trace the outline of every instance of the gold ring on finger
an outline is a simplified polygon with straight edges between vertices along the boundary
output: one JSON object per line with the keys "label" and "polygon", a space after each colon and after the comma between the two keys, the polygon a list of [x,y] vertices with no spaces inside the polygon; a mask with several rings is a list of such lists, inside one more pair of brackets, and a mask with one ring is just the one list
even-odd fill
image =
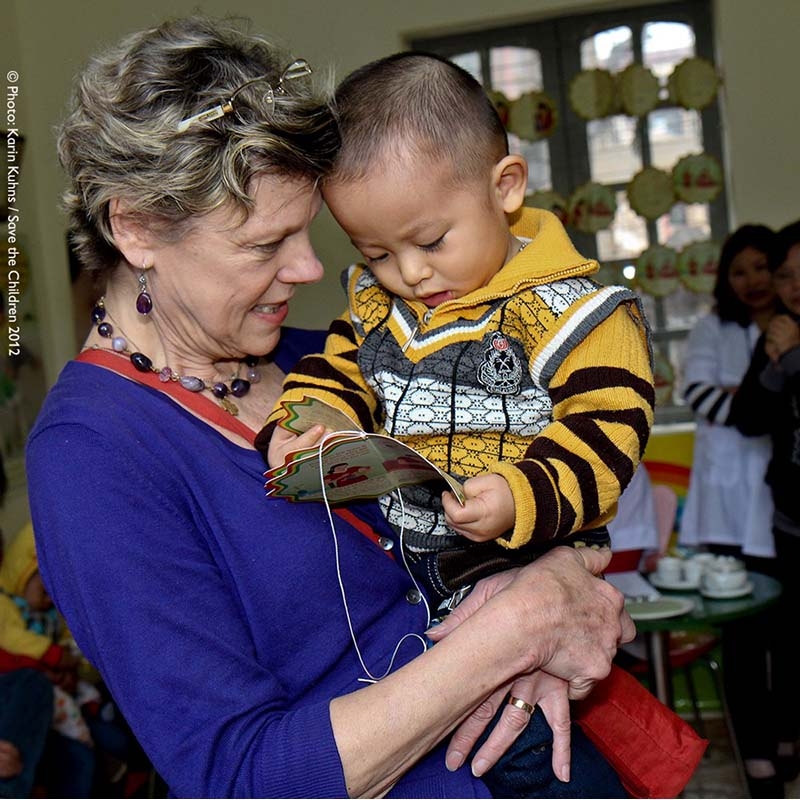
{"label": "gold ring on finger", "polygon": [[508,704],[520,709],[530,715],[534,713],[536,707],[521,699],[514,696],[509,696]]}

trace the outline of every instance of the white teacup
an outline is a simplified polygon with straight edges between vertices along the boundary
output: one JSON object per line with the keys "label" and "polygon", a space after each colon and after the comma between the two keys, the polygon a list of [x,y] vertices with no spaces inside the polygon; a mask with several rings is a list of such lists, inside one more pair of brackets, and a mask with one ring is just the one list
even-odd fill
{"label": "white teacup", "polygon": [[690,557],[689,561],[693,563],[699,563],[704,568],[708,567],[716,561],[717,557],[713,553],[705,552],[699,552]]}
{"label": "white teacup", "polygon": [[709,569],[703,574],[702,581],[703,587],[711,591],[731,591],[744,587],[747,581],[747,572],[743,569]]}
{"label": "white teacup", "polygon": [[738,572],[745,571],[745,566],[743,561],[732,556],[719,556],[714,563],[710,565],[713,570],[721,572]]}
{"label": "white teacup", "polygon": [[682,582],[683,578],[683,560],[679,558],[670,556],[663,556],[658,562],[656,571],[659,579],[666,583],[671,583],[673,584]]}
{"label": "white teacup", "polygon": [[689,559],[683,563],[683,573],[685,581],[692,586],[698,586],[705,569],[704,564],[701,562],[693,559]]}

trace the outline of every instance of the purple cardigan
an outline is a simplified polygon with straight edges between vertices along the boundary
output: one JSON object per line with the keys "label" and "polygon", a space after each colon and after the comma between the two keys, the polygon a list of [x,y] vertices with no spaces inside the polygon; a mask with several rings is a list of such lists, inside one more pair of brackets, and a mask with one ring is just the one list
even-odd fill
{"label": "purple cardigan", "polygon": [[[43,578],[82,651],[99,670],[154,766],[176,796],[346,797],[346,787],[328,713],[329,700],[360,688],[363,674],[347,628],[334,560],[334,541],[323,506],[264,497],[261,455],[231,443],[162,394],[91,364],[70,362],[48,396],[30,438],[27,455],[30,502]],[[412,605],[404,596],[413,585],[401,566],[364,535],[336,517],[342,576],[359,646],[372,673],[383,674],[398,640],[408,632],[423,632],[426,620],[423,605]],[[390,795],[397,797],[489,797],[486,787],[465,769],[447,772],[441,745],[407,773]],[[287,330],[275,360],[286,369],[300,352],[318,346],[299,332]],[[388,534],[376,504],[361,504],[357,513]],[[396,667],[417,655],[422,647],[415,639],[401,645]]]}

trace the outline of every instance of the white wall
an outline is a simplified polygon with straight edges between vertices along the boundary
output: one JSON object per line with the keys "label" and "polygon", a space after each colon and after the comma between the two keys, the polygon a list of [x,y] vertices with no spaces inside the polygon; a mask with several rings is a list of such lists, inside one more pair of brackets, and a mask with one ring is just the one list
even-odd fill
{"label": "white wall", "polygon": [[[62,217],[57,207],[62,181],[54,151],[53,125],[61,115],[73,75],[90,53],[128,32],[157,23],[166,12],[173,16],[199,11],[213,15],[238,14],[252,18],[255,29],[289,41],[294,51],[317,65],[333,64],[340,75],[371,59],[403,48],[409,34],[481,28],[511,21],[605,8],[615,4],[596,0],[422,0],[271,0],[140,0],[4,0],[0,15],[0,67],[17,70],[22,75],[18,103],[27,139],[22,181],[23,229],[34,274],[38,327],[47,380],[51,382],[75,350]],[[719,61],[724,77],[724,95],[732,224],[753,220],[779,226],[800,216],[798,132],[800,128],[796,81],[796,38],[800,25],[800,3],[795,0],[715,0],[714,12]],[[301,292],[289,322],[316,327],[334,314],[330,297],[338,294],[338,273],[353,253],[328,216],[322,216],[315,227],[315,242],[329,273],[322,284]],[[615,5],[643,5],[629,0]]]}

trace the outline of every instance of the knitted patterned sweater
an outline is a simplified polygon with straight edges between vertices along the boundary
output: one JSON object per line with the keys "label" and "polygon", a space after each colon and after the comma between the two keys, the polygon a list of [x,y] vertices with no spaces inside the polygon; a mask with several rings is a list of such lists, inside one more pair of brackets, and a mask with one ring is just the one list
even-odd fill
{"label": "knitted patterned sweater", "polygon": [[[350,308],[331,325],[324,354],[303,359],[285,381],[283,400],[314,396],[344,411],[366,431],[388,434],[410,445],[442,469],[462,479],[489,471],[503,476],[512,488],[517,524],[497,541],[513,549],[529,543],[542,543],[605,524],[614,515],[617,500],[641,458],[652,422],[654,398],[648,327],[636,295],[625,287],[600,285],[588,278],[599,266],[577,253],[559,220],[550,212],[524,208],[511,230],[528,244],[484,287],[431,309],[420,302],[409,302],[387,293],[365,265],[353,265],[344,273]],[[410,486],[406,492],[403,526],[422,551],[432,535],[448,535],[436,490]],[[382,500],[389,521],[399,526],[402,512],[391,497]],[[259,439],[262,450],[280,413],[276,409]]]}

